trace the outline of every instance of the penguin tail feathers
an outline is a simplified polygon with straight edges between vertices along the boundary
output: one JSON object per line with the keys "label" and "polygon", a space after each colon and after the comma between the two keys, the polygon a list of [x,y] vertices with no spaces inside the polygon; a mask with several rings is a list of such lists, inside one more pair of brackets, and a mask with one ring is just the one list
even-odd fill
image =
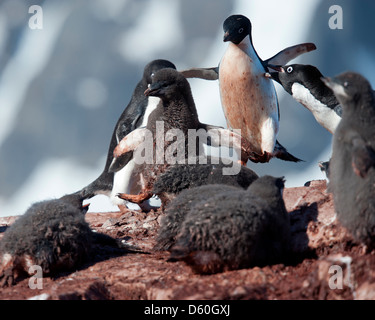
{"label": "penguin tail feathers", "polygon": [[277,158],[285,161],[296,162],[305,162],[305,161],[294,156],[287,151],[285,147],[284,147],[277,141],[276,140],[275,150],[274,148],[273,156]]}

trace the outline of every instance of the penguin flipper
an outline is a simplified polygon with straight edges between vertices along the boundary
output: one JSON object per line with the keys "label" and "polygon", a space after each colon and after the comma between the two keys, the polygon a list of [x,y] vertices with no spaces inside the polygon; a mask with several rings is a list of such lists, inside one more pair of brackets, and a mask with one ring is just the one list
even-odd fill
{"label": "penguin flipper", "polygon": [[276,142],[274,150],[272,154],[272,156],[285,161],[296,162],[303,162],[305,161],[298,158],[297,158],[288,152],[285,147],[283,147],[276,139]]}
{"label": "penguin flipper", "polygon": [[139,128],[134,130],[124,137],[118,144],[115,148],[114,151],[114,157],[116,158],[128,152],[133,151],[144,141],[149,131],[145,128]]}
{"label": "penguin flipper", "polygon": [[218,80],[219,78],[219,67],[214,67],[210,68],[193,68],[185,70],[179,71],[185,78],[198,78],[206,80]]}
{"label": "penguin flipper", "polygon": [[268,64],[275,65],[279,65],[283,66],[300,55],[317,49],[314,43],[303,43],[301,44],[295,45],[284,49],[272,57],[264,61],[264,65],[267,69]]}
{"label": "penguin flipper", "polygon": [[210,133],[208,137],[208,145],[216,147],[222,147],[233,148],[240,158],[242,162],[246,163],[249,158],[252,161],[259,162],[255,160],[260,156],[254,152],[256,149],[247,139],[243,138],[240,134],[236,132],[231,130],[218,127],[210,126]]}
{"label": "penguin flipper", "polygon": [[224,129],[223,127],[219,126],[206,124],[204,123],[200,123],[199,125],[199,129],[203,129],[207,131],[215,129]]}
{"label": "penguin flipper", "polygon": [[133,157],[133,152],[131,151],[119,156],[120,157],[114,158],[113,158],[112,162],[109,167],[108,172],[112,173],[120,171],[120,170],[126,166]]}

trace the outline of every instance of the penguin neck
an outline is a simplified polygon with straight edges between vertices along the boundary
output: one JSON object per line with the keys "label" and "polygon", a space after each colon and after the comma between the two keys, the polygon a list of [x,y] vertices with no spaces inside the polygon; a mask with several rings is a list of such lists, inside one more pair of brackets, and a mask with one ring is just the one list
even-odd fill
{"label": "penguin neck", "polygon": [[254,61],[259,60],[262,64],[262,61],[254,48],[252,40],[251,35],[247,35],[237,46],[244,52]]}
{"label": "penguin neck", "polygon": [[299,83],[295,82],[291,88],[293,98],[300,103],[311,112],[319,124],[321,125],[330,132],[333,133],[341,119],[334,110],[329,107],[314,95],[314,88],[308,88],[303,85]]}

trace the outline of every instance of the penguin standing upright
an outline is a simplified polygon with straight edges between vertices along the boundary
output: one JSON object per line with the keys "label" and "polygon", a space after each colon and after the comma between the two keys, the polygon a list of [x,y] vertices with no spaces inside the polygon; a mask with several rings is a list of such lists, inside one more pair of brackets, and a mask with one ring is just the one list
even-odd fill
{"label": "penguin standing upright", "polygon": [[315,45],[311,43],[301,44],[287,48],[265,61],[261,60],[253,46],[251,34],[251,21],[243,15],[232,15],[225,20],[223,25],[225,42],[230,42],[218,68],[194,69],[183,71],[183,75],[212,80],[218,75],[222,106],[228,127],[241,130],[241,134],[250,142],[257,156],[249,159],[254,162],[267,162],[273,157],[288,161],[298,162],[300,160],[290,154],[276,139],[279,129],[279,107],[275,89],[271,80],[265,76],[269,64],[279,65],[284,64],[303,53],[316,49]]}
{"label": "penguin standing upright", "polygon": [[259,57],[253,46],[251,34],[251,23],[249,19],[241,15],[232,15],[225,20],[223,25],[224,33],[224,42],[229,42],[227,49],[221,60],[219,67],[219,84],[221,100],[223,109],[228,126],[232,128],[241,129],[241,134],[253,143],[256,148],[255,152],[259,155],[259,162],[267,162],[274,156],[290,161],[297,161],[299,160],[287,153],[285,149],[279,154],[276,139],[279,129],[279,109],[276,91],[271,80],[264,76],[268,70],[264,63]]}
{"label": "penguin standing upright", "polygon": [[330,176],[329,189],[333,194],[335,208],[338,219],[352,234],[356,240],[367,245],[371,249],[375,248],[375,131],[375,95],[369,82],[359,74],[351,72],[347,72],[333,78],[324,78],[324,82],[335,94],[343,109],[342,119],[334,133],[332,157],[330,163]]}
{"label": "penguin standing upright", "polygon": [[[156,71],[165,68],[171,68],[176,69],[175,65],[169,61],[160,59],[152,61],[145,66],[142,79],[137,85],[132,95],[130,102],[122,113],[117,122],[113,132],[108,151],[106,163],[103,171],[99,177],[87,186],[81,190],[81,195],[85,198],[90,198],[98,194],[104,194],[110,197],[112,202],[117,205],[125,205],[126,202],[115,196],[119,193],[126,193],[137,192],[138,178],[132,174],[134,166],[130,153],[126,156],[122,157],[121,162],[117,162],[118,167],[116,172],[109,171],[110,166],[113,161],[113,151],[121,139],[134,130],[140,127],[146,126],[148,118],[151,113],[161,102],[159,98],[151,96],[145,96],[144,92],[152,81],[152,78]],[[147,206],[145,203],[143,209],[148,210]]]}

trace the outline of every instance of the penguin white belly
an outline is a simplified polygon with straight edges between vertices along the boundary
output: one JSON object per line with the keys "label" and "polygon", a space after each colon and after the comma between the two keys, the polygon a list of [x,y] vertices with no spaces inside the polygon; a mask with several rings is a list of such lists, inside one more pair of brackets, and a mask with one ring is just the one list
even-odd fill
{"label": "penguin white belly", "polygon": [[308,89],[302,85],[298,83],[294,83],[292,86],[292,92],[293,98],[304,106],[311,111],[317,122],[331,133],[333,134],[335,131],[337,126],[341,120],[341,117],[337,115],[335,111],[322,103],[314,97]]}
{"label": "penguin white belly", "polygon": [[148,104],[145,111],[142,123],[140,127],[144,127],[147,125],[148,119],[150,115],[157,107],[161,102],[161,99],[157,97],[149,96],[148,99]]}
{"label": "penguin white belly", "polygon": [[238,45],[230,43],[220,63],[219,78],[221,101],[228,126],[233,129],[240,129],[242,135],[252,143],[256,149],[254,151],[260,154],[273,152],[279,127],[278,105],[276,91],[271,79],[266,78],[264,69],[250,42],[249,37],[247,37]]}
{"label": "penguin white belly", "polygon": [[[111,201],[114,205],[122,205],[127,202],[117,197],[117,193],[135,194],[139,193],[142,189],[142,185],[143,183],[142,178],[138,175],[134,174],[135,161],[132,159],[120,170],[114,174],[113,186],[110,197]],[[145,110],[142,123],[141,123],[140,127],[144,127],[147,125],[148,119],[150,115],[157,107],[161,103],[161,99],[156,97],[148,97],[148,104]]]}
{"label": "penguin white belly", "polygon": [[118,197],[117,196],[118,193],[130,193],[130,186],[132,185],[131,180],[132,182],[132,173],[134,169],[135,165],[135,161],[132,159],[120,170],[114,174],[113,186],[110,198],[112,203],[115,205],[121,205],[127,202],[123,200]]}

